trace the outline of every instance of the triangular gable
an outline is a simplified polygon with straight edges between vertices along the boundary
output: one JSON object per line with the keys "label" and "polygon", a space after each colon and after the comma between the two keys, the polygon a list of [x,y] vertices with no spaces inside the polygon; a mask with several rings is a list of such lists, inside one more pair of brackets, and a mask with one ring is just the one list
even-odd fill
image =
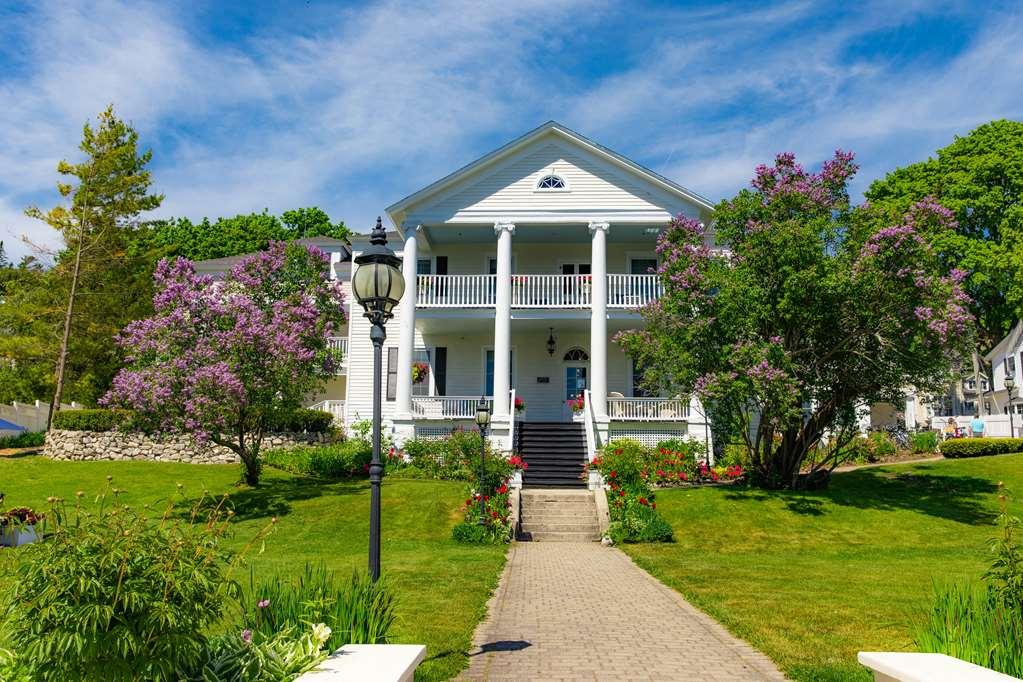
{"label": "triangular gable", "polygon": [[[538,221],[596,213],[605,218],[638,222],[663,219],[665,215],[681,212],[696,216],[707,216],[712,206],[709,200],[554,122],[549,122],[389,207],[386,211],[398,227],[411,222],[433,223],[484,222],[498,216]],[[548,172],[563,176],[568,186],[564,192],[537,192],[536,182]]]}

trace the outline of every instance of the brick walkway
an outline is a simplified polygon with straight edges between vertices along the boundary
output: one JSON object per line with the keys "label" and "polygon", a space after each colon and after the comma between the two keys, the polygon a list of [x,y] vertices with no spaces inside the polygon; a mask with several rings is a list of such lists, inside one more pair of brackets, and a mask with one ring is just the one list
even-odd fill
{"label": "brick walkway", "polygon": [[728,633],[723,627],[635,565],[623,552],[594,543],[514,542],[498,588],[488,605],[488,616],[476,630],[469,669],[462,679],[485,680],[784,680],[770,659]]}

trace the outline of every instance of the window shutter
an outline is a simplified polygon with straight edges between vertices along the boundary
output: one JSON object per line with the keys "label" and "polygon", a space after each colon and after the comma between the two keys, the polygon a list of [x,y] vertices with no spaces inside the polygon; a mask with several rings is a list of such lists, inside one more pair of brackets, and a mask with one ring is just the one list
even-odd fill
{"label": "window shutter", "polygon": [[433,363],[434,379],[436,395],[441,396],[446,395],[446,347],[436,347],[434,351]]}
{"label": "window shutter", "polygon": [[436,256],[436,275],[448,275],[448,256]]}
{"label": "window shutter", "polygon": [[387,351],[386,390],[386,401],[394,401],[396,397],[397,367],[398,347],[389,347]]}

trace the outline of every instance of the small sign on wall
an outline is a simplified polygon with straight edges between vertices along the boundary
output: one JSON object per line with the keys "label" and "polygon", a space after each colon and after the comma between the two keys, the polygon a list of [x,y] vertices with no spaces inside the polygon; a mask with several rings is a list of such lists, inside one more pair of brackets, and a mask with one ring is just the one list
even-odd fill
{"label": "small sign on wall", "polygon": [[549,384],[550,382],[550,378],[548,377],[537,377],[535,381],[539,384]]}

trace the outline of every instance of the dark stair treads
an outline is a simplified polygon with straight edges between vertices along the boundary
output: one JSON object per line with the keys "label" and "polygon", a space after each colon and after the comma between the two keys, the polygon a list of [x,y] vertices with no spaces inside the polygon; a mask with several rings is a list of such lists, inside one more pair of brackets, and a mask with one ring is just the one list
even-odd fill
{"label": "dark stair treads", "polygon": [[586,487],[583,475],[587,452],[585,432],[581,423],[553,423],[525,422],[518,425],[518,452],[528,466],[523,475],[523,485],[530,487]]}

